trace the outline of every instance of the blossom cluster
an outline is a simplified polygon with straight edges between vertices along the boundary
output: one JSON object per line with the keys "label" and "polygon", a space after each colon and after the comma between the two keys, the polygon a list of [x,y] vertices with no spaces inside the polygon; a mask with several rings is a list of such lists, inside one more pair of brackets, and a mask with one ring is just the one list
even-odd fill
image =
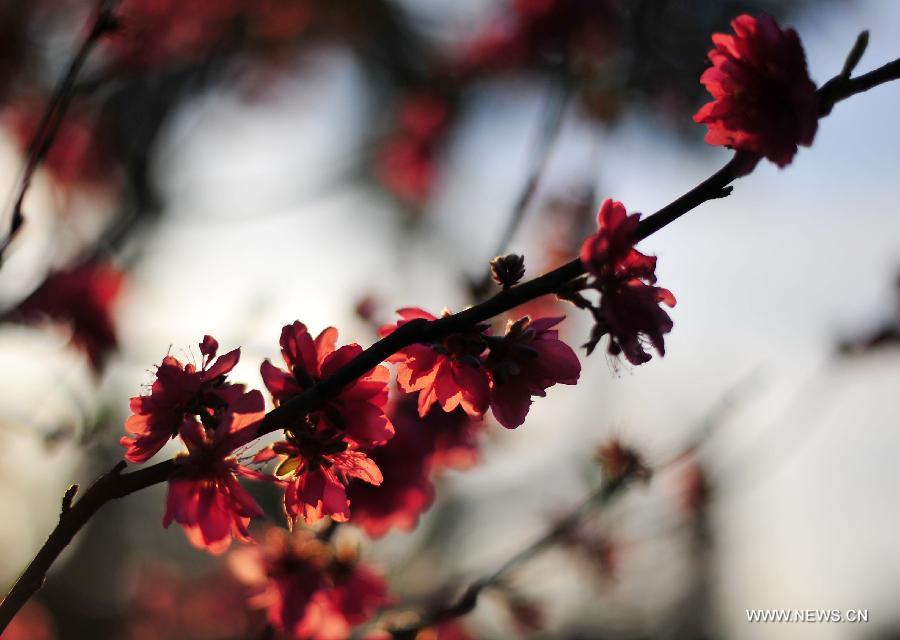
{"label": "blossom cluster", "polygon": [[[144,463],[176,437],[184,445],[168,487],[163,525],[180,524],[192,545],[222,554],[234,539],[250,541],[250,521],[265,514],[241,479],[259,480],[279,490],[290,533],[271,527],[261,547],[242,549],[232,557],[238,576],[255,591],[253,598],[275,628],[299,638],[340,638],[390,602],[385,581],[372,568],[344,555],[303,527],[327,518],[334,523],[351,522],[376,539],[392,529],[411,530],[434,500],[436,475],[446,468],[466,469],[478,459],[478,440],[487,414],[508,430],[523,426],[534,399],[556,384],[575,385],[582,369],[576,352],[560,338],[561,315],[511,318],[503,333],[494,333],[490,324],[473,323],[433,339],[407,343],[386,359],[395,369],[397,394],[391,394],[391,369],[381,362],[328,395],[315,392],[364,355],[360,344],[338,345],[338,331],[330,326],[314,336],[300,320],[282,327],[279,343],[283,363],[262,362],[259,373],[275,407],[310,398],[305,413],[262,429],[267,406],[263,394],[229,379],[241,356],[240,348],[219,356],[217,340],[206,335],[200,344],[201,364],[183,363],[169,354],[162,360],[148,393],[134,398],[121,442],[128,462]],[[694,118],[710,127],[707,141],[731,147],[747,159],[743,171],[765,157],[782,167],[791,161],[798,145],[811,144],[818,115],[815,87],[809,79],[799,40],[792,30],[784,31],[770,18],[739,17],[733,23],[735,36],[714,35],[713,65],[701,78],[714,97]],[[588,355],[606,338],[607,352],[637,366],[651,360],[650,349],[665,355],[665,337],[674,327],[666,307],[675,306],[675,295],[657,284],[657,259],[634,247],[642,237],[641,213],[628,213],[623,203],[607,198],[598,209],[596,232],[584,239],[578,256],[583,274],[555,291],[561,299],[589,312],[594,322],[586,347]],[[447,118],[446,105],[423,98],[409,103],[403,126],[413,145],[388,163],[392,171],[423,171],[415,165]],[[379,333],[385,339],[410,323],[433,327],[443,320],[419,307],[400,308],[398,321],[382,326]],[[492,262],[495,280],[506,290],[514,290],[524,273],[524,259],[509,255]],[[609,477],[621,477],[643,467],[629,452],[613,447],[600,452]],[[88,318],[75,322],[100,325],[106,301],[118,286],[112,279],[109,294],[84,311]],[[521,3],[522,15],[545,15],[556,3]],[[425,170],[407,196],[419,198],[432,180]],[[271,430],[281,431],[278,439],[250,453],[250,445]],[[98,359],[114,335],[107,332],[88,348]]]}

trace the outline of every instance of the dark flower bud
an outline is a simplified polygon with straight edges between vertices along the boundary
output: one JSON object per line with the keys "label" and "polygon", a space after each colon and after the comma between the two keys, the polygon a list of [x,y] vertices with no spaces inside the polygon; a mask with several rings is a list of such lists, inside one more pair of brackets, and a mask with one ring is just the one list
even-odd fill
{"label": "dark flower bud", "polygon": [[643,462],[642,458],[636,451],[624,446],[617,440],[612,440],[598,448],[596,459],[607,479],[613,482],[623,481],[633,477],[637,478],[646,479],[650,477],[650,471]]}
{"label": "dark flower bud", "polygon": [[525,275],[524,257],[516,254],[509,254],[504,256],[498,256],[490,261],[491,276],[496,283],[501,286],[504,290],[518,283]]}

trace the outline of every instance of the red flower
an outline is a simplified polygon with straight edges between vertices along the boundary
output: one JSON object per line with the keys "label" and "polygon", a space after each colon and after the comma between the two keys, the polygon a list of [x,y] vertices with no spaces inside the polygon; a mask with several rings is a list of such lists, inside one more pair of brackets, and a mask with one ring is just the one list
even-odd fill
{"label": "red flower", "polygon": [[411,531],[417,525],[420,514],[430,507],[434,499],[434,487],[428,476],[427,460],[431,452],[429,440],[413,407],[413,422],[394,413],[396,435],[384,446],[374,448],[368,453],[383,475],[383,482],[376,486],[362,482],[352,482],[348,487],[348,495],[353,506],[352,523],[362,527],[371,538],[383,537],[393,526],[404,531]]}
{"label": "red flower", "polygon": [[87,355],[95,371],[101,371],[110,353],[118,346],[113,316],[113,308],[124,279],[122,272],[107,264],[90,262],[71,269],[51,273],[33,293],[21,303],[13,314],[24,321],[37,321],[46,319],[68,325],[72,333],[72,343],[83,350]]}
{"label": "red flower", "polygon": [[249,32],[265,41],[282,42],[293,39],[305,32],[311,24],[314,16],[313,3],[306,0],[244,0],[244,9],[247,26]]}
{"label": "red flower", "polygon": [[741,15],[731,22],[735,35],[715,34],[712,38],[716,48],[707,54],[713,66],[705,71],[700,80],[715,99],[695,113],[694,120],[709,126],[705,139],[710,144],[726,146],[767,158],[781,167],[790,163],[799,145],[811,146],[817,128],[818,110],[816,87],[809,77],[804,52],[797,33],[792,29],[782,30],[770,16],[764,15],[758,19],[748,15]]}
{"label": "red flower", "polygon": [[260,548],[244,548],[232,554],[231,565],[237,576],[256,591],[251,603],[266,610],[268,619],[272,626],[298,640],[343,640],[349,637],[352,629],[372,617],[378,609],[390,604],[386,583],[378,573],[353,559],[341,558],[327,545],[307,534],[290,535],[272,527]]}
{"label": "red flower", "polygon": [[263,462],[276,458],[280,460],[274,475],[281,481],[284,488],[284,510],[291,527],[299,517],[309,525],[327,516],[338,522],[347,521],[350,516],[350,503],[346,491],[347,484],[353,477],[372,484],[380,484],[383,478],[378,466],[362,452],[352,449],[353,445],[340,432],[319,428],[309,422],[285,431],[286,440],[278,442],[256,455],[255,462]]}
{"label": "red flower", "polygon": [[181,431],[181,437],[187,448],[187,453],[178,457],[179,468],[169,482],[163,526],[167,528],[173,521],[181,524],[189,541],[194,545],[215,554],[223,553],[230,545],[232,537],[245,541],[250,541],[247,529],[251,517],[263,517],[263,512],[250,495],[238,482],[237,475],[259,479],[261,475],[240,464],[232,453],[256,438],[258,434],[257,426],[264,414],[264,401],[261,393],[254,390],[234,400],[215,426],[207,427],[192,415],[185,416]]}
{"label": "red flower", "polygon": [[175,0],[123,0],[118,12],[123,27],[106,41],[106,45],[117,62],[123,66],[146,67],[187,64],[209,52],[216,43],[227,34],[229,28],[237,17],[241,8],[239,0],[194,0],[187,5]]}
{"label": "red flower", "polygon": [[[107,147],[103,128],[86,112],[71,108],[60,122],[52,143],[43,161],[43,165],[61,186],[70,187],[77,185],[98,185],[111,175],[111,162],[106,153]],[[26,100],[10,109],[6,115],[12,131],[24,152],[28,151],[46,107],[46,99],[34,97]]]}
{"label": "red flower", "polygon": [[577,383],[581,369],[580,362],[572,349],[558,338],[558,330],[554,329],[565,317],[531,319],[527,316],[515,322],[510,322],[505,336],[501,338],[489,338],[491,350],[486,362],[491,374],[491,410],[498,422],[506,428],[513,429],[523,424],[534,396],[545,396],[547,388],[558,383],[572,385]]}
{"label": "red flower", "polygon": [[415,205],[422,205],[430,194],[438,178],[436,156],[444,136],[450,116],[450,109],[446,100],[439,96],[421,91],[405,97],[400,104],[394,129],[379,151],[377,161],[377,174],[380,182],[399,198]]}
{"label": "red flower", "polygon": [[[362,348],[357,344],[347,345],[335,350],[338,331],[332,327],[325,329],[313,340],[304,324],[296,320],[293,324],[283,327],[280,341],[282,353],[288,372],[281,370],[265,360],[260,368],[265,385],[278,403],[300,393],[322,379],[330,376],[362,352]],[[383,411],[387,401],[390,372],[386,367],[379,365],[344,389],[321,409],[311,414],[310,419],[321,432],[335,430],[345,433],[356,443],[377,443],[387,441],[394,433],[393,425]]]}
{"label": "red flower", "polygon": [[[397,382],[401,389],[407,393],[418,391],[418,408],[420,416],[425,416],[436,401],[447,413],[460,406],[472,417],[481,417],[489,405],[489,379],[480,359],[485,347],[483,332],[486,327],[479,325],[464,333],[451,335],[438,344],[416,344],[405,348],[390,357],[389,361],[397,363]],[[381,328],[380,335],[386,336],[409,321],[416,319],[435,320],[434,316],[419,308],[405,308],[398,310],[401,320],[395,325],[387,325]]]}
{"label": "red flower", "polygon": [[651,358],[644,348],[648,340],[660,355],[664,355],[664,334],[671,331],[673,324],[669,316],[659,305],[663,303],[671,307],[675,305],[675,297],[666,289],[654,286],[655,280],[656,257],[643,255],[633,247],[641,214],[627,215],[622,203],[606,199],[598,214],[598,232],[587,238],[582,246],[580,256],[585,269],[593,276],[592,286],[601,292],[600,306],[592,309],[596,322],[587,346],[589,354],[604,335],[610,335],[609,353],[613,355],[623,354],[634,365],[642,364]]}
{"label": "red flower", "polygon": [[351,522],[363,528],[370,537],[379,538],[393,528],[409,532],[417,525],[419,516],[431,506],[434,498],[434,488],[431,478],[432,474],[445,468],[465,469],[472,466],[478,458],[478,435],[484,427],[484,422],[471,419],[460,407],[448,414],[435,407],[423,418],[418,416],[416,402],[406,395],[391,408],[391,417],[397,431],[395,436],[386,445],[370,448],[366,452],[381,470],[384,480],[378,487],[355,480],[348,485],[348,495],[353,506]]}
{"label": "red flower", "polygon": [[3,640],[54,640],[58,637],[52,617],[46,608],[35,600],[31,600],[15,615],[2,635]]}
{"label": "red flower", "polygon": [[131,410],[133,414],[126,420],[125,429],[131,435],[122,437],[119,443],[127,449],[125,456],[126,460],[136,463],[144,462],[158,452],[169,439],[177,435],[183,424],[185,416],[198,416],[204,425],[210,427],[216,425],[229,405],[243,396],[243,385],[234,385],[225,382],[226,376],[240,360],[240,349],[236,349],[215,360],[218,343],[208,334],[200,345],[200,352],[204,356],[203,367],[199,370],[192,364],[184,365],[173,356],[166,356],[157,370],[157,377],[152,386],[150,394],[131,398]]}
{"label": "red flower", "polygon": [[548,61],[563,57],[580,70],[590,69],[606,61],[614,45],[621,12],[614,2],[606,0],[513,0],[509,9],[470,42],[462,53],[460,67],[462,73],[499,70],[544,64]]}

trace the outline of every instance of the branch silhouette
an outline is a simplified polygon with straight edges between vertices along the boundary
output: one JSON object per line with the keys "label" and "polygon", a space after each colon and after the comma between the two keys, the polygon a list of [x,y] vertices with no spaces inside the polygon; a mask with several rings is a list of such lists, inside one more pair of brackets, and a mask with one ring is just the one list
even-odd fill
{"label": "branch silhouette", "polygon": [[[331,376],[322,380],[266,414],[259,426],[259,436],[287,427],[337,394],[348,385],[396,352],[413,344],[433,342],[487,320],[534,299],[559,292],[567,283],[585,273],[580,260],[576,258],[560,267],[533,279],[499,292],[485,301],[460,312],[430,321],[412,320],[369,347]],[[25,569],[0,605],[0,634],[4,630],[18,611],[43,584],[47,573],[60,554],[96,512],[106,503],[168,480],[178,467],[178,459],[170,459],[132,472],[124,473],[125,463],[120,463],[101,477],[77,498],[70,489],[67,493],[59,522],[41,548]],[[641,221],[637,234],[639,240],[652,235],[703,203],[730,195],[732,182],[747,172],[740,169],[749,158],[739,151],[721,168],[695,187],[653,214]],[[851,79],[846,69],[818,90],[821,115],[827,115],[838,102],[887,82],[900,79],[900,58],[875,70]],[[83,59],[90,50],[92,44],[78,53]],[[87,38],[86,43],[93,43],[103,31],[93,39]],[[83,61],[74,65],[76,75]],[[110,5],[104,2],[101,9]]]}
{"label": "branch silhouette", "polygon": [[76,81],[89,55],[103,36],[116,30],[118,26],[118,21],[113,12],[119,0],[99,0],[93,16],[91,26],[81,44],[71,60],[64,75],[55,88],[26,150],[26,159],[17,183],[12,200],[9,228],[5,237],[0,242],[0,268],[2,265],[6,251],[25,223],[23,209],[24,201],[32,182],[33,176],[52,146],[75,92]]}

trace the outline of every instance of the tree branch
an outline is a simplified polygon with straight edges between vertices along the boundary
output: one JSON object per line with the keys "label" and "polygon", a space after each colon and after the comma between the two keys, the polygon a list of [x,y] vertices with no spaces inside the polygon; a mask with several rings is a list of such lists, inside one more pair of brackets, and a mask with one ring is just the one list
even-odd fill
{"label": "tree branch", "polygon": [[[413,320],[372,345],[330,377],[323,380],[269,412],[260,423],[259,436],[285,428],[339,393],[342,389],[401,349],[416,343],[430,343],[489,319],[533,299],[559,291],[562,286],[585,272],[579,258],[539,277],[502,291],[486,301],[457,313],[431,321]],[[0,634],[30,597],[41,587],[52,564],[77,533],[105,503],[167,480],[177,467],[176,461],[171,459],[130,473],[122,473],[126,464],[120,463],[97,481],[63,512],[56,527],[0,605]],[[742,173],[737,170],[746,157],[737,152],[734,157],[714,174],[667,206],[641,221],[637,235],[639,240],[648,237],[706,201],[723,197],[731,191],[725,188]],[[900,58],[876,70],[853,79],[838,76],[818,90],[824,115],[837,102],[886,82],[900,78]],[[540,540],[523,553],[528,558],[542,548]],[[464,604],[476,599],[483,586],[471,593]],[[504,565],[493,580],[497,580],[511,568]]]}
{"label": "tree branch", "polygon": [[2,267],[5,252],[24,224],[23,203],[32,181],[35,172],[51,148],[63,119],[74,95],[75,84],[78,76],[92,50],[104,35],[116,29],[118,23],[112,11],[119,0],[98,0],[92,25],[70,62],[66,72],[55,88],[35,131],[26,151],[26,160],[20,175],[12,202],[9,231],[6,236],[0,243],[0,267]]}
{"label": "tree branch", "polygon": [[[148,487],[166,481],[176,467],[176,460],[169,460],[126,474],[122,473],[126,463],[121,462],[101,477],[83,493],[81,498],[77,499],[61,512],[58,523],[34,558],[12,587],[0,606],[0,634],[5,629],[15,615],[33,594],[42,587],[48,571],[60,554],[97,511],[109,501],[121,498]],[[65,495],[75,497],[71,488]]]}
{"label": "tree branch", "polygon": [[492,573],[477,580],[468,587],[455,602],[435,609],[425,615],[416,623],[391,630],[391,636],[396,640],[414,640],[419,631],[468,614],[476,608],[479,597],[484,590],[497,584],[515,568],[544,551],[567,533],[587,515],[595,509],[609,504],[628,483],[631,478],[627,475],[616,479],[604,482],[600,488],[592,493],[572,511],[532,543],[518,552]]}
{"label": "tree branch", "polygon": [[[499,240],[493,255],[498,256],[504,253],[520,226],[542,178],[555,141],[558,136],[571,92],[568,84],[566,80],[564,86],[549,95],[543,111],[539,134],[534,146],[533,161],[525,183],[514,204],[508,218],[506,226]],[[473,283],[471,287],[473,296],[477,300],[482,298],[490,289],[492,282],[490,272],[485,270],[481,278]]]}

